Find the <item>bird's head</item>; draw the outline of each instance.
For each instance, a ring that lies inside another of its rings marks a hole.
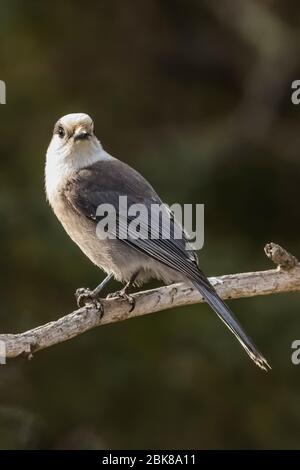
[[[94,133],[94,126],[93,121],[89,115],[82,113],[75,113],[66,115],[59,119],[55,125],[52,138],[47,151],[46,160],[46,183],[48,193],[50,188],[55,189],[66,177],[70,177],[76,171],[90,166],[97,162],[111,157],[104,150]]]
[[[82,113],[73,113],[64,116],[58,120],[54,127],[52,142],[59,148],[67,147],[72,148],[70,147],[76,148],[75,146],[82,143],[87,143],[94,138],[94,126],[93,121],[89,115]]]
[[[75,167],[85,166],[91,159],[93,160],[102,148],[100,143],[94,134],[94,124],[92,119],[89,115],[82,113],[73,113],[64,116],[58,120],[54,127],[53,136],[48,149],[48,155],[50,154],[52,158],[60,159],[62,163],[70,164],[73,163]]]

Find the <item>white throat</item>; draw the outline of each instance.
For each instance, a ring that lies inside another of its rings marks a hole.
[[[109,159],[113,159],[113,157],[106,152],[99,141],[94,137],[93,139],[87,142],[82,142],[71,147],[66,146],[62,148],[57,146],[57,139],[53,138],[48,148],[46,156],[45,175],[45,186],[47,199],[51,202],[59,190],[74,173],[79,170],[90,166],[97,162]]]

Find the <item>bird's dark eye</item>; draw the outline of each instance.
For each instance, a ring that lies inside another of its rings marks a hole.
[[[61,126],[59,126],[57,130],[57,133],[61,139],[62,138],[65,136],[65,131],[63,127]]]

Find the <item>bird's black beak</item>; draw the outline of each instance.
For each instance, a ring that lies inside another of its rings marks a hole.
[[[75,132],[74,137],[74,141],[85,140],[87,140],[90,136],[90,135],[87,131],[83,130],[82,130]]]

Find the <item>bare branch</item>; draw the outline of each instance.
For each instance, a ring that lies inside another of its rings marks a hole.
[[[279,269],[284,269],[288,270],[293,268],[297,265],[298,261],[297,258],[292,255],[279,245],[276,244],[272,242],[270,242],[265,246],[264,250],[267,256],[277,265],[278,265]]]
[[[133,294],[135,301],[135,309],[130,313],[131,305],[125,300],[115,299],[103,300],[104,315],[102,316],[99,308],[93,305],[83,307],[57,320],[19,334],[0,334],[0,340],[6,343],[6,356],[10,358],[24,355],[29,358],[37,351],[68,340],[96,327],[180,306],[198,303],[204,301],[198,292],[188,285],[182,284],[176,284]],[[226,275],[215,278],[210,278],[219,294],[224,299],[231,299],[296,291],[300,291],[300,263],[282,248],[270,242],[265,248],[266,253],[278,265],[278,269],[254,272]]]

